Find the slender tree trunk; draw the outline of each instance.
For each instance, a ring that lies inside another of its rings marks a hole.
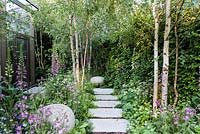
[[[86,39],[85,50],[84,55],[83,68],[82,81],[82,86],[84,84],[85,72],[86,60],[87,56],[88,44],[89,37],[88,36],[88,31],[86,31]]]
[[[84,58],[83,60],[84,55],[83,50],[84,49],[82,43],[81,37],[79,33],[79,40],[81,52],[80,53],[80,57],[81,61],[80,59],[81,63],[81,67],[83,71],[83,64]]]
[[[89,73],[91,71],[91,67],[92,53],[92,43],[90,38],[89,48],[90,46],[89,51],[89,55],[88,68]]]
[[[171,21],[170,12],[171,0],[166,0],[166,19],[165,28],[164,39],[163,56],[163,61],[162,78],[162,106],[166,107],[167,105],[168,89],[168,82],[169,66],[169,37],[170,29]]]
[[[70,47],[71,51],[72,63],[73,74],[75,83],[77,83],[77,82],[76,79],[77,81],[76,76],[76,72],[75,57],[74,46],[73,33],[72,24],[73,16],[71,15],[69,16],[70,30]]]
[[[77,28],[76,18],[74,16],[74,20],[75,34],[75,53],[76,59],[75,57],[76,61],[76,75],[78,87],[80,84],[80,72],[79,67],[80,69],[79,58],[79,35],[76,28]]]
[[[179,95],[179,94],[177,90],[177,85],[178,71],[178,59],[179,45],[179,39],[177,31],[177,25],[175,25],[175,31],[176,45],[176,56],[175,71],[174,85],[174,89],[175,95],[174,102],[173,106],[175,107],[177,103]],[[177,20],[177,15],[176,18]]]
[[[175,26],[174,29],[175,27],[174,31],[175,30],[176,46],[176,57],[175,70],[174,85],[174,91],[175,95],[173,107],[175,107],[177,103],[179,95],[178,91],[177,90],[177,86],[178,70],[178,59],[179,53],[178,55],[179,51],[179,43],[178,28],[178,22],[180,14],[180,12],[182,9],[183,3],[184,5],[184,0],[183,0],[180,6],[180,9],[176,8],[177,12],[176,10]],[[178,6],[179,2],[180,1],[176,0],[176,6]]]
[[[156,101],[158,101],[158,70],[159,72],[158,65],[158,40],[159,24],[159,18],[157,6],[158,4],[158,0],[154,0],[153,10],[154,20],[155,29],[154,34],[154,87],[153,102],[153,112],[155,115],[157,108]]]

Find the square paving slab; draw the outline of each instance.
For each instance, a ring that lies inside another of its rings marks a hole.
[[[93,102],[97,107],[102,108],[113,108],[122,103],[119,101],[95,101]]]
[[[108,118],[106,119],[110,118],[108,119],[117,118],[121,118],[122,116],[122,109],[116,108],[97,108],[95,109],[89,109],[90,114],[94,115],[93,116],[93,118]]]
[[[91,122],[93,125],[92,124],[93,128],[92,133],[101,134],[99,133],[105,134],[110,133],[114,133],[118,134],[119,133],[123,133],[125,134],[127,131],[129,122],[127,120],[123,119],[90,119],[89,122]]]
[[[103,95],[109,95],[113,93],[113,89],[111,88],[94,88],[94,94],[98,95],[96,94]]]
[[[113,101],[117,100],[117,97],[116,96],[108,95],[95,95],[95,96],[97,100],[108,101]]]

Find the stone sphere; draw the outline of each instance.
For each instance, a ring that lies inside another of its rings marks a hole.
[[[104,77],[98,76],[94,76],[96,77],[92,77],[90,80],[91,83],[96,84],[102,84],[104,81]]]
[[[65,131],[68,132],[74,128],[75,124],[75,117],[73,111],[67,106],[63,104],[52,104],[47,106],[46,106],[39,110],[40,113],[38,114],[42,115],[42,118],[51,124],[54,128],[59,129],[65,128]]]

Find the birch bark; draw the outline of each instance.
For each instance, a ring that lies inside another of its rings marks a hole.
[[[162,77],[162,104],[165,108],[167,105],[168,89],[168,82],[169,66],[169,37],[170,29],[171,21],[170,12],[171,0],[166,0],[166,17],[165,28],[164,39],[163,56],[163,60]]]
[[[155,27],[154,34],[154,87],[153,102],[153,109],[154,115],[157,109],[156,101],[158,101],[158,70],[159,72],[158,67],[158,38],[159,26],[159,22],[158,7],[158,0],[154,0],[153,9],[154,23]]]

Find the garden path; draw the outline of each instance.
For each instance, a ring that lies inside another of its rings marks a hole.
[[[128,121],[122,118],[122,109],[118,108],[114,108],[119,104],[120,104],[120,101],[117,100],[117,97],[112,95],[113,93],[113,89],[109,88],[96,88],[95,87],[94,92],[96,99],[96,101],[94,101],[94,105],[95,104],[97,108],[93,108],[89,109],[90,114],[94,116],[88,121],[92,123],[93,131],[92,129],[92,134],[125,134],[127,133],[128,125],[129,124]]]

